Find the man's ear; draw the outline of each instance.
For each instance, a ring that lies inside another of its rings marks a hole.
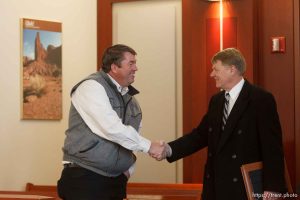
[[[236,73],[237,71],[237,69],[235,65],[231,65],[231,67],[230,68],[232,73]]]
[[[117,68],[119,68],[116,64],[112,63],[111,66],[111,70],[113,73],[117,73]]]

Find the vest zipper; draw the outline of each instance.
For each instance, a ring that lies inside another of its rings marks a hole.
[[[123,117],[122,120],[123,124],[125,124],[125,119],[127,108],[129,103],[132,99],[132,97],[130,97],[130,98],[125,105],[125,102],[122,95],[121,95],[124,107]]]

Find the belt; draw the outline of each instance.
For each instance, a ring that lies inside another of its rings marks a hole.
[[[82,167],[75,163],[67,163],[63,165],[65,169],[66,168],[82,168]]]

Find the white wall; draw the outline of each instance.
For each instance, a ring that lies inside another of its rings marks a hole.
[[[26,182],[32,182],[38,184],[49,184],[54,185],[59,177],[61,170],[61,160],[62,154],[61,149],[64,138],[64,132],[67,125],[68,112],[70,104],[69,92],[74,83],[96,70],[96,0],[53,0],[49,1],[41,0],[0,0],[0,7],[0,90],[1,95],[0,104],[0,190],[23,190]],[[63,60],[63,119],[59,121],[35,120],[20,120],[20,56],[20,18],[29,18],[62,22]]]

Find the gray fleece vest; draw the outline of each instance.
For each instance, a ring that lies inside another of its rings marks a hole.
[[[73,105],[71,104],[69,116],[69,126],[66,132],[66,136],[63,149],[63,159],[67,161],[74,162],[82,167],[90,170],[102,175],[113,177],[117,176],[129,169],[136,159],[135,155],[129,150],[117,144],[107,140],[99,136],[92,132],[83,120]],[[91,75],[74,86],[71,91],[71,95],[83,81],[92,79],[96,81],[104,87],[113,109],[117,114],[125,125],[130,125],[136,130],[138,130],[142,117],[141,110],[137,101],[133,96],[139,92],[136,89],[129,85],[129,92],[122,96],[105,72],[101,71]]]

